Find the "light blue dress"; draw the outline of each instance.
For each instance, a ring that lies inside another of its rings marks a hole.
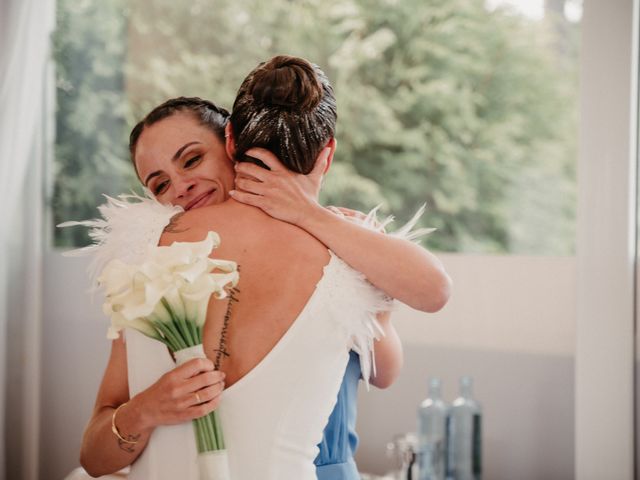
[[[323,433],[323,440],[318,446],[320,450],[315,462],[318,480],[359,480],[360,478],[354,459],[354,455],[358,444],[358,437],[355,430],[357,411],[357,391],[361,373],[359,355],[351,350],[350,357],[336,403]]]

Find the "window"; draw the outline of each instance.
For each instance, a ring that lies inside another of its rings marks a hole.
[[[168,97],[197,94],[230,108],[241,80],[260,61],[282,52],[303,56],[321,65],[335,86],[339,106],[338,153],[323,192],[322,202],[367,210],[379,203],[403,222],[425,201],[429,209],[421,223],[439,230],[430,240],[430,247],[442,251],[566,255],[574,252],[577,130],[577,89],[580,1],[547,1],[545,16],[542,2],[410,0],[335,0],[321,1],[198,0],[187,4],[165,0],[58,1],[58,30],[55,38],[57,69],[57,123],[55,188],[52,203],[54,222],[95,217],[102,193],[115,194],[139,187],[127,156],[128,131],[148,110]],[[81,245],[89,241],[81,229],[55,229],[55,246]]]

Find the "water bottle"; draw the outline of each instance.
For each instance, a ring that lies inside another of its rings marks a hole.
[[[439,378],[431,378],[429,382],[429,396],[421,404],[418,411],[419,453],[419,480],[445,480],[445,461],[447,406],[442,399],[441,382]]]
[[[447,421],[448,442],[447,449],[447,480],[481,480],[481,423],[482,415],[480,403],[473,399],[472,388],[473,382],[471,377],[465,376],[460,379],[460,396],[453,403],[449,410]]]

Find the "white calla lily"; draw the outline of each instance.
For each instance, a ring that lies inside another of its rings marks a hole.
[[[227,288],[236,286],[239,280],[236,261],[209,258],[212,249],[220,244],[220,236],[214,232],[209,232],[204,240],[197,242],[175,242],[170,246],[150,247],[148,251],[148,260],[140,265],[128,265],[119,260],[114,260],[105,267],[99,279],[106,292],[106,313],[113,319],[109,335],[113,336],[126,326],[144,329],[143,333],[149,334],[148,324],[139,324],[138,319],[147,318],[151,325],[158,323],[166,325],[176,321],[191,336],[192,331],[185,322],[191,321],[200,329],[204,324],[210,296],[220,299],[227,297]],[[158,325],[158,331],[165,327]]]
[[[175,242],[169,246],[160,247],[156,247],[150,252],[149,259],[153,262],[166,268],[183,267],[195,263],[200,259],[208,257],[212,250],[220,245],[220,238],[218,234],[214,232],[208,232],[207,237],[203,240],[199,242]]]
[[[108,330],[107,337],[109,339],[116,339],[120,337],[120,332],[126,328],[132,328],[152,338],[160,340],[161,338],[157,331],[148,319],[143,318],[139,318],[131,320],[126,319],[121,313],[111,308],[109,304],[105,303],[103,306],[103,311],[111,318],[111,324]]]
[[[117,259],[109,263],[98,278],[98,283],[104,286],[106,295],[111,295],[123,291],[130,287],[131,278],[135,269],[136,268]]]
[[[186,316],[189,320],[194,321],[198,326],[202,327],[205,322],[208,305],[211,294],[221,287],[208,275],[203,275],[197,279],[192,283],[186,284],[181,291],[182,298],[184,303]]]
[[[179,287],[175,286],[167,290],[163,297],[168,304],[170,308],[174,318],[178,318],[185,319],[185,308]]]
[[[208,269],[209,273],[213,269],[220,270],[227,273],[237,271],[237,263],[233,261],[228,260],[214,259],[208,258]]]
[[[168,324],[172,322],[172,316],[170,311],[165,306],[164,302],[161,301],[157,303],[155,308],[148,318],[155,323],[159,323]]]
[[[113,296],[112,302],[121,304],[122,308],[121,312],[127,319],[132,320],[136,318],[148,316],[152,313],[159,299],[148,300],[146,289],[149,279],[146,275],[139,271],[135,271],[132,277],[131,288],[121,294]]]

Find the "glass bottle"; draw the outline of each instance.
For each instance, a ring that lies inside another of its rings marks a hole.
[[[434,377],[429,380],[429,395],[420,405],[418,412],[419,456],[419,480],[445,480],[445,461],[447,407],[442,398],[441,383],[440,379]]]
[[[419,480],[418,467],[418,437],[414,432],[409,433],[401,434],[394,436],[393,441],[387,444],[387,451],[388,455],[394,457],[397,469],[389,475],[385,476],[385,479],[390,478],[397,480]]]
[[[481,431],[482,413],[480,404],[474,399],[472,390],[473,384],[472,377],[465,376],[460,379],[460,396],[454,400],[449,410],[447,421],[448,442],[447,449],[447,480],[481,480]]]

